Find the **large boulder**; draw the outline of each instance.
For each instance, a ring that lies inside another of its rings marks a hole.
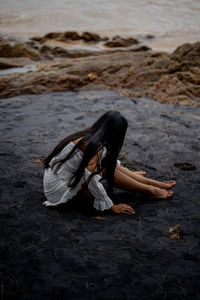
[[[67,41],[75,41],[82,40],[85,42],[95,42],[104,41],[108,39],[107,37],[102,37],[97,34],[89,32],[83,32],[81,35],[75,31],[68,31],[64,32],[51,32],[46,34],[42,37],[38,37],[38,36],[31,38],[34,42],[35,41],[42,43],[46,42],[48,40]]]
[[[104,46],[112,48],[115,47],[128,47],[134,45],[136,45],[140,42],[136,39],[132,38],[121,38],[120,36],[116,36],[114,37],[110,40],[104,43]]]
[[[184,63],[191,66],[196,66],[196,65],[200,66],[200,42],[195,42],[197,43],[190,44],[188,43],[184,44],[176,49],[173,53],[171,57],[174,60],[178,62]]]
[[[81,38],[81,36],[75,31],[66,31],[68,32],[64,32],[61,38],[62,40],[62,38],[66,40],[72,40],[72,41],[76,40],[80,40]]]
[[[6,69],[19,67],[23,67],[23,66],[31,64],[33,62],[28,58],[21,57],[19,58],[9,58],[1,57],[0,60],[0,69]]]
[[[29,46],[25,43],[16,42],[12,43],[8,41],[0,41],[0,57],[27,57],[33,60],[38,60],[39,58],[39,54],[36,49],[34,49],[30,46]]]
[[[81,36],[81,39],[87,42],[98,42],[106,39],[108,38],[103,38],[98,35],[98,34],[87,32],[83,32]]]

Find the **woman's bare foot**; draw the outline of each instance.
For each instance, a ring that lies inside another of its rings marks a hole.
[[[148,183],[148,184],[161,189],[169,189],[173,187],[176,183],[176,181],[170,181],[162,182],[154,180],[150,180]]]
[[[152,198],[165,199],[171,197],[173,195],[173,191],[166,189],[154,187],[152,185],[152,188],[150,192],[151,193],[150,198],[151,200]]]

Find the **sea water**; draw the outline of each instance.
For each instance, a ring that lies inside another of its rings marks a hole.
[[[109,36],[120,35],[124,37],[135,37],[142,40],[151,47],[156,50],[161,50],[172,51],[178,46],[186,42],[194,42],[200,40],[200,0],[104,0],[16,0],[0,0],[0,33],[9,34],[9,35],[27,37],[46,34],[46,33],[56,31],[76,31],[80,32],[87,31],[98,33],[104,36]],[[152,34],[156,38],[150,39],[145,37]]]

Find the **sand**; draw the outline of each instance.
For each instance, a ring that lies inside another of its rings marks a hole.
[[[200,107],[183,107],[159,103],[149,99],[138,99],[122,97],[114,91],[91,90],[80,92],[66,92],[20,96],[0,101],[1,112],[1,167],[0,171],[1,179],[1,249],[1,299],[82,299],[106,300],[153,299],[199,299],[200,295],[199,285],[200,275],[199,237],[200,215],[199,211],[200,171],[200,156],[199,129]],[[72,200],[70,203],[53,208],[43,206],[44,197],[42,184],[43,170],[39,163],[41,158],[48,154],[58,141],[70,133],[93,123],[101,114],[110,109],[120,110],[129,121],[129,127],[120,159],[127,167],[145,170],[149,177],[163,180],[176,179],[177,185],[173,188],[174,194],[172,198],[165,200],[148,200],[145,196],[116,189],[113,197],[114,203],[125,203],[131,205],[136,211],[135,215],[118,215],[109,211],[100,213],[92,208],[93,199],[88,194]]]

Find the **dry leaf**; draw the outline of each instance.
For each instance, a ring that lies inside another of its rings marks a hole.
[[[194,115],[192,115],[192,118],[199,120],[200,120],[200,116]]]
[[[42,159],[38,158],[34,159],[33,158],[32,162],[42,165]]]
[[[174,231],[175,230],[180,232],[181,230],[181,229],[180,225],[175,225],[174,227]]]
[[[171,234],[170,239],[180,239],[180,235],[177,233],[173,233],[175,234]]]
[[[35,143],[40,143],[42,141],[37,140],[33,140],[30,142]]]
[[[180,235],[181,229],[180,225],[176,224],[177,225],[171,226],[169,227],[170,239],[180,239]]]
[[[98,77],[97,75],[93,73],[90,73],[87,75],[89,80],[92,81],[96,80]]]
[[[120,155],[120,159],[126,158],[124,157],[126,156],[128,152],[126,151],[122,151]]]
[[[173,232],[176,231],[180,232],[181,228],[180,225],[176,224],[177,225],[171,226],[169,228],[169,232]]]
[[[105,218],[98,216],[94,217],[91,218],[95,219],[100,220],[106,219]]]

